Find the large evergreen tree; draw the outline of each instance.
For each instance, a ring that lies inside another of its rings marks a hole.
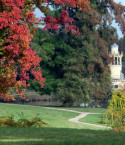
[[[106,19],[106,16],[110,14],[109,13],[105,7],[104,3],[103,3],[99,1],[92,1],[91,4],[92,9],[93,7],[93,11],[86,12],[72,11],[69,12],[76,21],[76,24],[79,29],[81,34],[76,36],[72,36],[68,33],[67,35],[65,43],[70,44],[70,45],[73,49],[72,53],[68,56],[67,61],[63,69],[65,71],[64,73],[64,77],[63,82],[59,87],[57,94],[58,98],[59,96],[63,102],[63,105],[67,105],[71,106],[75,102],[83,102],[85,103],[94,100],[98,102],[101,102],[109,98],[110,92],[110,87],[111,83],[110,78],[110,71],[108,65],[109,61],[108,51],[108,47],[112,44],[117,40],[117,36],[116,31],[114,28],[109,25],[104,25],[111,19]]]
[[[88,10],[89,1],[83,0],[72,0],[72,5],[69,0],[20,0],[0,0],[0,47],[1,45],[0,52],[0,86],[0,97],[4,98],[5,101],[15,100],[11,94],[13,92],[10,92],[10,88],[12,88],[19,94],[21,98],[25,99],[23,92],[23,87],[29,86],[30,85],[26,82],[29,80],[29,74],[33,76],[34,76],[34,81],[40,84],[42,89],[43,88],[45,80],[46,79],[42,77],[42,73],[40,68],[39,65],[41,58],[35,55],[37,51],[32,51],[32,50],[29,46],[29,44],[32,38],[32,34],[37,31],[36,30],[35,26],[39,24],[45,24],[39,21],[42,21],[37,19],[36,19],[33,13],[33,12],[36,7],[40,9],[40,11],[44,13],[48,13],[49,12],[48,5],[54,4],[56,5],[60,5],[63,9],[59,19],[54,19],[50,16],[46,18],[42,18],[47,22],[46,28],[49,29],[57,30],[59,26],[64,26],[66,31],[70,31],[74,30],[74,33],[77,33],[75,25],[69,25],[68,23],[74,21],[69,17],[68,16],[68,11],[64,10],[65,6],[68,6],[72,8],[77,8],[84,11],[84,10]],[[54,20],[55,23],[56,21],[56,26],[50,22]]]
[[[117,36],[116,29],[111,26],[112,18],[108,9],[110,2],[104,1],[95,0],[93,1],[91,0],[91,5],[92,11],[86,12],[81,12],[77,9],[71,8],[66,7],[69,13],[71,18],[75,20],[76,25],[79,29],[81,35],[71,35],[71,32],[66,32],[64,29],[63,24],[58,31],[50,30],[47,31],[49,37],[41,43],[41,51],[46,51],[41,53],[46,55],[43,58],[43,62],[41,65],[44,71],[49,72],[45,74],[50,74],[45,78],[50,77],[48,84],[46,82],[46,90],[41,93],[46,93],[50,94],[50,93],[54,92],[54,95],[62,101],[64,105],[72,106],[76,102],[92,102],[92,100],[99,102],[101,102],[109,98],[110,92],[110,84],[111,86],[110,77],[110,71],[108,65],[110,61],[108,54],[108,47],[117,41]],[[50,14],[55,18],[60,15],[61,9],[60,11],[61,6]],[[52,52],[49,59],[49,63],[48,60],[45,62],[46,58],[48,58],[48,53]],[[49,84],[51,84],[51,89],[49,89]],[[42,36],[38,39],[44,39]],[[48,46],[52,47],[51,51]]]
[[[37,47],[37,53],[41,58],[42,56],[42,60],[40,64],[43,71],[43,76],[46,78],[45,87],[41,89],[39,85],[33,82],[33,81],[34,80],[30,79],[30,84],[31,84],[30,88],[40,92],[42,94],[46,94],[50,95],[52,92],[56,92],[57,90],[57,85],[61,83],[63,78],[64,78],[64,70],[62,69],[64,66],[67,60],[67,56],[71,53],[72,48],[70,46],[63,42],[62,37],[59,35],[54,33],[54,34],[44,31],[41,29],[40,28],[36,34],[35,34],[31,44],[32,47],[35,51]],[[32,75],[31,77],[32,79]]]

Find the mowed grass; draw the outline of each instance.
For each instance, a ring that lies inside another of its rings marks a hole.
[[[124,145],[125,143],[125,133],[120,132],[116,132],[100,130],[79,129],[59,128],[13,128],[9,127],[11,128],[0,128],[0,145]]]
[[[18,114],[19,114],[23,113],[25,117],[26,118],[30,118],[35,117],[36,114],[39,114],[39,117],[44,121],[49,122],[47,123],[51,126],[48,127],[65,128],[69,128],[86,129],[95,129],[97,130],[101,128],[97,128],[93,126],[92,128],[92,126],[88,126],[80,124],[74,123],[69,122],[68,119],[76,117],[76,116],[80,114],[79,113],[69,112],[57,110],[45,109],[39,106],[22,105],[12,104],[2,104],[1,102],[0,107],[0,116],[9,115],[13,115],[15,119],[16,120],[20,118]]]
[[[54,110],[44,109],[42,107],[28,106],[21,105],[5,104],[0,104],[0,114],[3,115],[8,115],[12,114],[16,117],[14,118],[17,119],[20,117],[16,114],[22,112],[23,112],[26,118],[30,118],[35,116],[35,114],[40,113],[41,118],[45,121],[47,121],[50,125],[50,127],[36,128],[35,127],[29,128],[5,127],[7,128],[0,127],[0,145],[124,145],[125,143],[125,133],[121,132],[114,132],[110,130],[105,130],[100,128],[96,128],[91,126],[83,125],[69,122],[68,119],[76,116],[80,114],[76,113],[75,113],[63,111],[58,111]]]
[[[85,117],[79,120],[79,121],[84,122],[95,124],[97,124],[102,125],[103,119],[103,114],[90,114]]]
[[[102,108],[89,108],[75,107],[69,107],[71,108],[63,107],[57,107],[55,108],[59,108],[62,109],[60,108],[65,109],[72,110],[82,112],[86,112],[99,113],[105,113],[106,109]]]

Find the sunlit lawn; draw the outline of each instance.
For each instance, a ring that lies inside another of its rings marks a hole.
[[[85,122],[94,124],[98,124],[101,125],[103,121],[103,114],[90,114],[88,115],[84,118],[80,119],[81,122]]]
[[[39,114],[39,117],[43,119],[41,120],[48,122],[50,125],[50,127],[63,128],[69,128],[86,129],[95,129],[97,130],[101,128],[91,127],[93,126],[88,126],[84,125],[86,126],[80,124],[74,123],[69,122],[68,119],[75,117],[80,114],[78,113],[69,112],[56,110],[45,109],[39,106],[32,106],[24,105],[8,104],[2,104],[1,102],[0,107],[0,112],[1,112],[0,114],[1,116],[6,115],[12,115],[10,114],[14,115],[15,119],[18,119],[19,118],[19,114],[23,113],[26,118],[30,118],[35,117],[36,114]]]
[[[7,104],[0,104],[0,114],[3,115],[8,115],[13,114],[15,117],[15,119],[18,119],[19,117],[18,113],[24,112],[25,117],[30,118],[35,116],[35,114],[39,113],[41,117],[44,121],[47,121],[50,125],[49,127],[39,128],[23,128],[9,127],[5,128],[1,127],[0,130],[0,145],[124,145],[125,143],[125,133],[120,132],[114,132],[109,130],[105,130],[101,128],[98,128],[90,126],[74,123],[69,122],[68,119],[76,116],[80,114],[76,113],[62,111],[58,111],[54,110],[44,109],[40,107],[30,106],[17,105]]]
[[[107,109],[101,108],[89,108],[85,107],[87,108],[79,107],[68,107],[70,108],[64,107],[55,107],[58,108],[62,109],[60,108],[65,109],[72,110],[76,111],[85,112],[100,113],[104,113],[106,110]]]

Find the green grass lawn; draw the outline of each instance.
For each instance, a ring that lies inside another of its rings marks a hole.
[[[96,130],[82,129],[56,128],[13,128],[9,127],[11,128],[0,128],[0,145],[124,145],[125,143],[125,133],[114,132],[110,131]]]
[[[48,122],[50,125],[50,127],[63,128],[69,128],[86,129],[95,129],[97,130],[101,128],[91,127],[93,126],[88,126],[84,125],[86,126],[80,124],[74,123],[69,122],[68,119],[75,117],[80,114],[78,113],[69,112],[56,110],[45,109],[39,106],[22,105],[10,104],[2,104],[1,102],[0,107],[0,116],[9,115],[13,114],[16,120],[19,119],[19,115],[17,115],[23,113],[26,118],[30,118],[35,117],[35,115],[39,113],[39,117],[44,121]]]
[[[23,112],[26,118],[30,118],[35,116],[35,114],[40,113],[41,118],[45,121],[47,121],[50,125],[49,127],[37,128],[33,127],[29,128],[6,127],[0,127],[0,145],[124,145],[125,143],[125,133],[121,132],[114,132],[109,130],[105,130],[101,128],[98,128],[90,126],[74,123],[68,122],[68,119],[76,116],[80,114],[76,113],[62,111],[58,111],[54,110],[44,109],[42,107],[28,106],[21,105],[5,104],[0,104],[0,114],[3,115],[8,115],[12,114],[16,117],[14,118],[17,119],[20,117],[16,114]]]
[[[88,115],[84,118],[80,119],[81,122],[85,122],[89,123],[102,125],[103,119],[103,114],[90,114]]]
[[[66,108],[68,107],[62,107],[64,109],[73,110],[82,112],[86,112],[99,113],[103,113],[107,110],[106,109],[102,108],[89,108],[75,107]],[[56,107],[56,108],[60,108],[61,110],[61,107]]]

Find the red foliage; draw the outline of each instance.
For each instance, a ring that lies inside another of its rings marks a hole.
[[[80,34],[78,27],[77,27],[71,24],[74,22],[74,19],[71,19],[68,14],[68,11],[66,10],[62,10],[62,12],[59,17],[60,18],[53,18],[53,16],[48,16],[45,18],[42,17],[42,20],[46,23],[46,27],[45,25],[44,30],[48,29],[49,30],[53,30],[57,31],[60,27],[65,26],[64,29],[67,31],[71,31],[73,35],[74,34]],[[51,2],[58,5],[62,5],[64,7],[69,6],[67,7],[75,8],[79,8],[77,9],[87,11],[89,10],[88,6],[90,3],[90,1],[88,0],[55,0],[51,1]],[[46,1],[49,2],[49,1],[50,0]]]
[[[34,22],[35,21],[33,12],[29,12],[27,13],[26,14],[26,21],[28,22],[31,21],[29,22]]]
[[[14,99],[9,91],[10,87],[17,91],[19,93],[20,97],[25,98],[22,92],[22,87],[30,86],[27,84],[27,80],[29,80],[29,71],[34,77],[34,81],[38,82],[41,86],[42,89],[44,87],[43,83],[45,82],[45,78],[42,77],[42,73],[40,68],[39,63],[42,59],[40,57],[36,56],[36,51],[31,50],[30,46],[29,45],[32,38],[31,32],[35,32],[32,30],[33,22],[38,22],[38,21],[34,16],[32,12],[26,10],[26,14],[23,13],[25,4],[25,0],[0,0],[0,30],[2,34],[1,37],[2,35],[0,42],[0,46],[2,46],[2,55],[0,55],[1,58],[0,63],[0,91],[1,97],[2,97],[7,101],[14,100]],[[43,18],[47,25],[44,29],[48,29],[57,30],[61,27],[65,28],[66,31],[70,31],[74,34],[79,34],[79,31],[77,27],[72,24],[75,21],[69,17],[68,12],[69,11],[63,10],[59,18],[54,18],[51,16],[46,17],[48,18]],[[88,6],[89,2],[88,0],[52,0],[54,1],[46,0],[41,0],[42,3],[51,3],[51,2],[58,5],[62,5],[63,7],[68,6],[74,8],[78,8],[81,10],[88,10]],[[38,1],[33,0],[31,1],[26,1],[30,3],[33,3],[31,2],[39,3],[40,1],[40,0]],[[19,79],[17,81],[17,75],[19,75]]]
[[[17,0],[19,1],[13,0],[1,0],[5,6],[9,7],[11,9],[13,7],[24,7],[25,0]]]
[[[53,16],[48,16],[45,18],[42,17],[42,19],[45,23],[46,21],[46,25],[43,30],[49,29],[47,30],[53,30],[57,31],[59,28],[64,26],[65,30],[67,31],[71,31],[73,35],[74,34],[80,34],[78,27],[77,27],[73,25],[72,26],[72,22],[74,22],[74,19],[71,19],[68,14],[68,11],[66,10],[62,10],[62,12],[59,17],[60,18],[56,17],[58,18],[53,18]]]
[[[88,6],[90,3],[90,1],[88,0],[53,0],[53,4],[54,3],[58,5],[62,5],[63,7],[68,6],[73,8],[77,8],[81,10],[88,10]]]
[[[24,96],[22,92],[22,86],[27,86],[30,84],[27,84],[27,80],[29,80],[29,73],[27,72],[31,72],[34,76],[34,80],[39,83],[42,87],[45,80],[42,76],[42,73],[39,66],[39,62],[41,61],[41,58],[35,55],[36,51],[31,50],[30,46],[29,45],[32,38],[32,36],[29,31],[28,27],[28,23],[24,23],[23,20],[22,12],[20,7],[24,7],[24,0],[17,0],[19,1],[11,0],[2,0],[2,4],[3,4],[5,9],[4,11],[0,13],[0,29],[8,31],[7,35],[3,38],[6,43],[2,48],[4,52],[4,56],[1,60],[1,72],[5,72],[0,74],[0,84],[1,88],[0,89],[1,97],[2,97],[7,101],[14,100],[14,99],[9,92],[9,87],[11,87],[15,89],[20,95],[24,100]],[[26,21],[33,21],[33,13],[28,13],[26,17]],[[20,76],[20,80],[16,81],[17,73],[17,67],[21,68]]]

